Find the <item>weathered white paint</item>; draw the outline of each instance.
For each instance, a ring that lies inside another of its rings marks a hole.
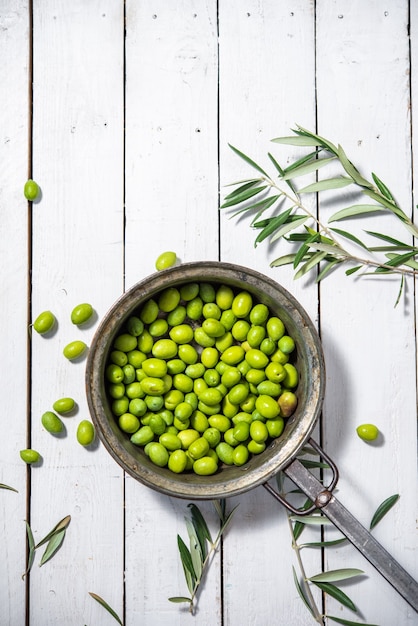
[[[275,278],[299,299],[321,331],[327,366],[327,391],[322,424],[315,434],[340,467],[339,499],[366,525],[378,504],[389,495],[399,492],[402,498],[374,534],[412,574],[416,572],[416,358],[414,284],[408,283],[407,298],[395,310],[396,281],[356,280],[337,271],[318,287],[310,280],[293,281],[291,268],[273,269],[268,265],[282,250],[264,243],[255,249],[248,218],[230,220],[231,211],[218,212],[218,189],[222,200],[227,184],[252,174],[227,146],[230,142],[269,169],[268,150],[282,163],[299,151],[269,143],[299,123],[342,144],[368,177],[371,168],[387,183],[407,212],[412,211],[412,156],[416,148],[413,108],[417,97],[416,57],[418,13],[414,3],[398,0],[385,7],[380,2],[292,1],[183,0],[172,4],[162,0],[70,2],[68,6],[49,0],[34,1],[33,30],[33,147],[28,144],[29,7],[25,0],[3,3],[0,16],[2,106],[0,110],[2,181],[0,188],[2,282],[0,299],[3,415],[0,424],[3,446],[0,481],[20,489],[18,494],[0,490],[2,528],[0,625],[19,626],[25,622],[25,584],[21,579],[25,557],[24,519],[29,514],[36,541],[67,513],[73,517],[60,553],[40,569],[38,554],[29,580],[28,626],[114,624],[114,619],[87,594],[90,590],[102,596],[130,626],[168,624],[285,626],[314,623],[295,591],[291,566],[296,564],[284,509],[260,487],[227,503],[239,504],[220,553],[212,563],[195,617],[166,598],[187,593],[176,543],[177,532],[186,538],[187,503],[147,489],[125,474],[100,445],[87,451],[74,441],[78,420],[88,416],[84,390],[84,364],[64,361],[61,348],[76,337],[91,341],[97,322],[83,330],[72,327],[68,314],[77,302],[92,301],[99,319],[122,291],[154,271],[154,260],[162,250],[174,249],[183,262],[218,258],[252,267]],[[360,567],[369,578],[343,587],[362,611],[358,616],[329,600],[326,609],[331,615],[388,626],[418,623],[415,613],[350,545],[325,552],[325,568]],[[26,381],[28,238],[27,206],[22,194],[30,157],[44,196],[33,208],[32,312],[53,309],[60,323],[53,337],[32,336],[32,373]],[[55,438],[43,430],[39,416],[61,396],[73,395],[80,406],[76,414],[65,419],[66,437]],[[383,445],[369,446],[355,436],[357,423],[373,421],[383,430]],[[28,435],[44,461],[28,473],[17,455]],[[321,570],[321,553],[305,549],[303,554],[308,576]],[[366,227],[405,236],[387,217],[370,220]],[[210,503],[199,504],[216,533],[216,516]],[[31,431],[26,430],[26,405],[31,400]],[[320,205],[322,220],[338,206]],[[313,529],[305,537],[318,537]]]

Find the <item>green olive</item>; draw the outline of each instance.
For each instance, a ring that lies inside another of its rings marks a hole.
[[[50,331],[54,327],[56,320],[55,316],[51,311],[47,310],[39,314],[33,323],[33,327],[36,332],[42,335]]]
[[[167,251],[160,254],[157,258],[155,262],[155,267],[157,271],[161,271],[170,267],[174,266],[177,260],[177,256],[175,252]]]
[[[74,360],[82,356],[86,350],[87,346],[84,341],[78,340],[74,340],[76,341],[71,342],[64,347],[63,353],[66,358],[70,360]]]
[[[173,453],[169,456],[168,463],[168,467],[172,472],[177,473],[181,473],[185,471],[187,464],[187,456],[184,450],[179,449],[172,452]]]
[[[35,450],[31,449],[25,449],[20,451],[20,456],[23,461],[28,464],[30,464],[35,463],[39,461],[41,457],[39,453]]]
[[[157,442],[151,442],[149,446],[148,454],[151,461],[156,465],[160,467],[165,467],[168,463],[169,458],[169,454],[167,450],[161,443]]]
[[[42,424],[47,431],[54,434],[62,433],[64,426],[60,418],[52,411],[48,411],[42,414],[41,420]]]
[[[32,179],[28,179],[30,180],[27,180],[24,186],[24,195],[27,200],[32,201],[36,200],[38,198],[40,191],[39,185]]]
[[[68,397],[64,397],[57,400],[53,403],[53,410],[61,414],[65,414],[71,412],[75,407],[75,402],[72,398]]]
[[[193,464],[193,470],[196,474],[204,476],[211,475],[217,471],[218,467],[216,462],[213,457],[209,456],[205,456],[196,460]]]
[[[244,291],[239,293],[235,296],[231,307],[234,314],[237,318],[244,318],[250,313],[252,306],[252,299],[251,295],[247,292]]]
[[[366,441],[373,441],[377,439],[379,435],[379,431],[377,427],[373,424],[362,424],[355,429],[357,433],[360,438]]]
[[[88,420],[82,420],[79,424],[77,428],[77,440],[81,445],[86,446],[90,445],[94,441],[95,437],[95,432],[94,425]]]
[[[93,313],[93,307],[88,303],[83,303],[74,307],[71,313],[71,322],[76,325],[81,325],[87,322],[92,317]]]

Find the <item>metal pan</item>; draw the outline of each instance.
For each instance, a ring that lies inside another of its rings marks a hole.
[[[170,496],[196,500],[218,499],[237,495],[262,484],[284,506],[296,510],[267,482],[281,470],[314,502],[311,510],[320,508],[323,512],[404,598],[418,612],[418,584],[386,551],[374,538],[337,500],[332,492],[338,480],[337,466],[310,437],[321,412],[325,390],[325,367],[321,344],[316,330],[304,309],[290,293],[270,278],[248,268],[220,262],[198,262],[181,265],[152,275],[135,285],[114,304],[103,319],[93,339],[89,352],[86,370],[86,393],[91,416],[99,437],[115,461],[133,477],[149,487]],[[114,339],[127,319],[146,301],[168,287],[176,287],[193,282],[206,282],[216,285],[230,285],[233,289],[249,291],[256,301],[266,304],[273,315],[280,317],[296,344],[294,363],[299,373],[297,410],[287,421],[283,434],[272,442],[262,454],[253,456],[248,463],[240,467],[225,467],[213,476],[204,477],[193,474],[176,474],[154,465],[138,447],[133,445],[120,429],[113,416],[106,396],[104,370]],[[327,488],[295,458],[308,441],[327,462],[333,470],[333,476]]]

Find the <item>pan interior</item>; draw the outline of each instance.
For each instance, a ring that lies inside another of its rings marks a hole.
[[[291,461],[309,437],[322,408],[325,376],[322,350],[316,330],[304,309],[289,292],[268,277],[244,267],[218,262],[199,262],[181,265],[152,275],[134,286],[115,303],[103,319],[93,339],[89,352],[86,371],[86,390],[90,413],[100,439],[117,463],[134,478],[157,491],[173,496],[191,499],[214,499],[237,495],[268,480]],[[128,436],[121,431],[110,409],[106,393],[104,371],[108,356],[115,337],[128,318],[147,300],[168,287],[178,287],[189,282],[209,282],[215,286],[228,285],[235,289],[248,291],[255,301],[267,304],[271,314],[280,317],[296,344],[294,363],[299,373],[299,381],[297,389],[298,403],[297,409],[287,421],[283,434],[271,442],[263,453],[254,456],[243,466],[222,466],[217,473],[211,476],[199,476],[193,473],[175,474],[166,468],[161,468],[153,464],[141,449],[131,443]]]

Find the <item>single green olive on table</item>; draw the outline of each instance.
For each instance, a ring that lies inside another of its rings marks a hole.
[[[42,312],[38,315],[33,323],[33,328],[37,333],[42,335],[47,333],[52,330],[56,322],[56,318],[52,312],[48,310]]]
[[[159,271],[166,269],[170,267],[174,266],[177,260],[177,256],[175,252],[167,251],[160,254],[156,260],[155,264],[155,268]]]
[[[211,475],[217,471],[220,464],[242,466],[254,455],[262,453],[270,441],[282,434],[286,419],[292,415],[297,405],[298,372],[292,361],[296,348],[293,338],[288,335],[283,321],[246,291],[202,281],[174,287],[167,287],[144,302],[126,321],[113,342],[105,370],[105,378],[110,407],[119,427],[135,445],[140,446],[155,465],[165,467],[175,473],[191,471],[199,475]]]
[[[59,434],[64,430],[64,426],[61,420],[57,414],[51,411],[47,411],[43,413],[41,418],[41,422],[45,429],[50,433],[55,434]]]
[[[66,415],[75,409],[76,404],[74,399],[70,397],[64,397],[56,400],[53,404],[53,410],[62,415]]]
[[[69,343],[64,347],[63,352],[64,355],[69,361],[77,359],[83,355],[87,348],[86,343],[80,340],[76,340]]]
[[[357,433],[360,438],[365,441],[373,441],[377,439],[379,435],[379,429],[373,424],[362,424],[357,427],[356,430]]]
[[[24,195],[26,199],[30,201],[34,201],[38,198],[40,191],[39,185],[32,179],[28,179],[30,180],[27,180],[24,186]]]
[[[39,461],[41,457],[39,453],[35,450],[31,449],[24,449],[20,451],[20,456],[23,461],[28,464],[30,464],[35,463]]]
[[[75,325],[79,326],[84,324],[91,319],[94,311],[92,305],[88,303],[81,303],[74,307],[71,313],[71,322]]]
[[[94,442],[95,436],[95,432],[94,425],[88,420],[82,420],[79,424],[77,430],[77,440],[80,444],[84,446],[88,446]]]

